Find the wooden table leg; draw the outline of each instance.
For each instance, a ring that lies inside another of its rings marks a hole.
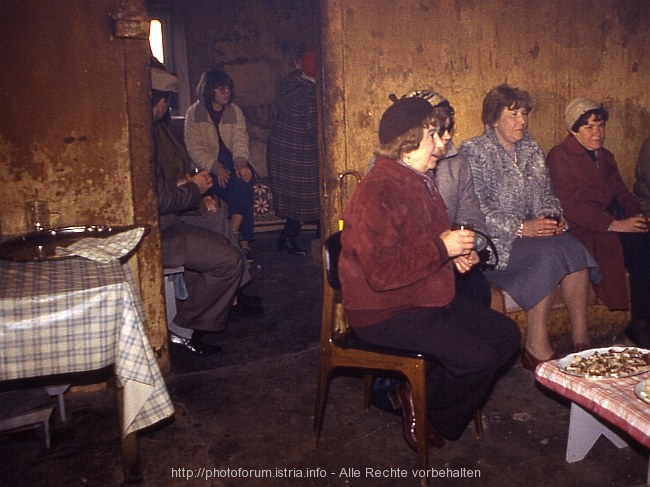
[[[122,456],[124,477],[125,483],[136,483],[144,481],[140,469],[138,447],[138,439],[137,432],[133,432],[122,438],[121,444],[122,448]]]
[[[139,454],[138,449],[138,433],[135,431],[121,438],[122,460],[123,464],[124,482],[128,484],[143,482],[143,477],[140,470]],[[117,386],[117,396],[119,416],[120,434],[121,436],[121,428],[124,410],[124,399],[123,388]]]

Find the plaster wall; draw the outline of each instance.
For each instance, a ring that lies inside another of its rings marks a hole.
[[[146,324],[153,347],[159,354],[163,368],[167,365],[166,326],[162,288],[162,269],[151,158],[151,114],[148,45],[146,36],[125,38],[114,36],[113,15],[122,9],[131,10],[142,18],[147,15],[143,0],[71,0],[64,2],[45,0],[7,0],[0,3],[0,64],[3,74],[0,78],[0,103],[3,109],[0,124],[0,220],[4,236],[28,232],[24,206],[26,200],[47,199],[52,209],[61,212],[60,226],[145,224],[152,229],[143,240],[136,255],[129,262],[137,277],[148,320]]]
[[[376,144],[377,127],[382,113],[389,104],[388,93],[400,95],[429,86],[449,98],[456,110],[457,118],[456,144],[481,133],[480,111],[483,96],[492,87],[503,82],[528,90],[535,102],[528,129],[546,152],[566,135],[563,112],[567,102],[576,96],[586,96],[603,102],[610,112],[606,145],[617,157],[623,177],[630,188],[634,177],[634,165],[640,147],[650,130],[650,2],[607,0],[551,1],[527,0],[322,0],[320,4],[324,68],[322,79],[324,125],[323,182],[324,213],[333,225],[339,211],[338,172],[348,169],[363,170]],[[344,201],[354,182],[345,182],[343,190]]]
[[[28,230],[23,206],[25,201],[36,198],[47,199],[52,207],[62,213],[62,226],[95,223],[117,224],[133,221],[133,209],[130,196],[131,176],[125,99],[126,91],[121,45],[111,40],[111,19],[106,13],[100,25],[91,21],[91,10],[100,6],[78,0],[74,7],[75,15],[64,12],[56,2],[32,2],[9,2],[17,5],[2,8],[0,36],[0,66],[4,67],[0,93],[3,115],[0,125],[0,182],[4,191],[1,206],[3,230],[7,233],[19,233]],[[115,109],[115,100],[121,100],[121,109]]]

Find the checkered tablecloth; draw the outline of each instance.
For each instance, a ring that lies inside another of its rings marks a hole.
[[[650,448],[650,406],[636,397],[634,390],[635,386],[642,380],[650,378],[650,373],[625,378],[599,379],[587,379],[570,375],[563,372],[557,366],[558,360],[553,360],[539,365],[535,372],[535,377],[538,382],[551,390],[577,404],[591,413],[609,422],[628,434],[643,445]]]
[[[124,415],[122,429],[123,436],[152,424],[173,414],[173,408],[143,325],[144,315],[140,298],[128,267],[117,262],[100,263],[80,258],[71,258],[40,262],[16,262],[0,261],[0,381],[63,373],[97,370],[113,363],[119,386],[123,387]]]

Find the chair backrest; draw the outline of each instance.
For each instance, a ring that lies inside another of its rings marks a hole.
[[[324,246],[325,254],[324,261],[327,279],[330,286],[336,290],[340,290],[341,286],[338,270],[338,265],[340,254],[342,248],[341,241],[341,230],[329,236],[325,241]]]

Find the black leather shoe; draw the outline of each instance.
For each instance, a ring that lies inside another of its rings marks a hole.
[[[214,355],[221,352],[222,348],[216,345],[210,345],[202,342],[196,332],[194,332],[191,338],[186,338],[170,333],[170,342],[172,346],[188,354],[195,356],[207,356]]]
[[[636,346],[647,349],[650,348],[650,325],[647,320],[639,319],[630,321],[630,322],[624,331],[624,333]]]
[[[393,404],[401,407],[403,422],[403,436],[408,445],[417,453],[416,422],[414,407],[410,387],[407,383],[403,383],[392,390],[390,399]],[[445,441],[444,437],[437,432],[429,422],[427,425],[427,441],[428,445],[437,448],[444,446]]]
[[[307,251],[299,247],[294,237],[281,236],[277,242],[277,247],[279,251],[286,251],[292,255],[307,255]]]

